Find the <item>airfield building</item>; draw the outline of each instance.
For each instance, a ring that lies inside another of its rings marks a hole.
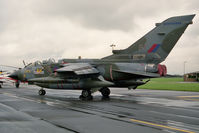
[[[184,74],[184,81],[187,82],[199,82],[199,71],[198,71],[196,72],[195,72]]]

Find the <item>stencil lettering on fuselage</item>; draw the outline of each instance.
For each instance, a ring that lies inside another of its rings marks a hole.
[[[36,68],[36,71],[35,69],[34,74],[44,74],[44,72],[42,68]]]

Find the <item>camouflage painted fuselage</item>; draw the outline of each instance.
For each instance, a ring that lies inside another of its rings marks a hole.
[[[101,60],[99,59],[81,59],[83,60],[75,59],[64,59],[59,62],[60,63],[43,64],[33,63],[33,64],[22,69],[17,72],[18,77],[20,81],[27,82],[29,82],[29,84],[34,84],[45,88],[60,89],[83,89],[96,88],[108,86],[115,87],[124,87],[133,88],[140,85],[144,84],[144,82],[140,80],[147,78],[156,77],[158,77],[159,76],[158,71],[158,66],[154,64],[138,63],[115,63],[111,61],[110,62]],[[99,73],[87,75],[76,75],[73,73],[57,73],[56,70],[62,68],[64,64],[68,64],[68,63],[72,64],[79,63],[88,63],[90,64],[99,71]],[[99,78],[101,75],[101,79]],[[149,74],[148,76],[146,75]]]

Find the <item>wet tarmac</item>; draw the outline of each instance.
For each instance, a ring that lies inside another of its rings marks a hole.
[[[83,101],[79,100],[80,91],[46,90],[47,92],[46,96],[38,96],[37,94],[39,87],[22,85],[21,88],[17,89],[11,86],[4,86],[0,90],[0,133],[64,133],[68,132],[93,133],[103,133],[107,132],[112,133],[122,133],[120,132],[130,133],[195,133],[199,132],[199,93],[197,92],[162,91],[154,90],[133,90],[129,91],[124,88],[111,88],[111,95],[109,99],[103,99],[100,93],[95,93],[92,101]]]

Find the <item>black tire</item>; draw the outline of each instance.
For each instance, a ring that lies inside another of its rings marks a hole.
[[[134,90],[138,87],[136,86],[132,89]]]
[[[16,82],[15,86],[17,87],[15,88],[19,88],[20,83]]]
[[[91,94],[91,91],[89,90],[82,90],[82,93],[79,98],[83,100],[92,100],[93,98]]]
[[[82,94],[81,96],[80,94],[79,99],[81,99],[82,101],[83,97]]]
[[[107,87],[102,87],[100,90],[101,93],[103,97],[109,97],[110,93],[111,93],[109,88]]]
[[[2,88],[1,84],[0,83],[0,88]]]
[[[38,91],[38,93],[41,97],[42,96],[46,94],[46,91],[42,89]]]
[[[85,98],[91,96],[91,91],[89,90],[82,90],[82,96]]]

